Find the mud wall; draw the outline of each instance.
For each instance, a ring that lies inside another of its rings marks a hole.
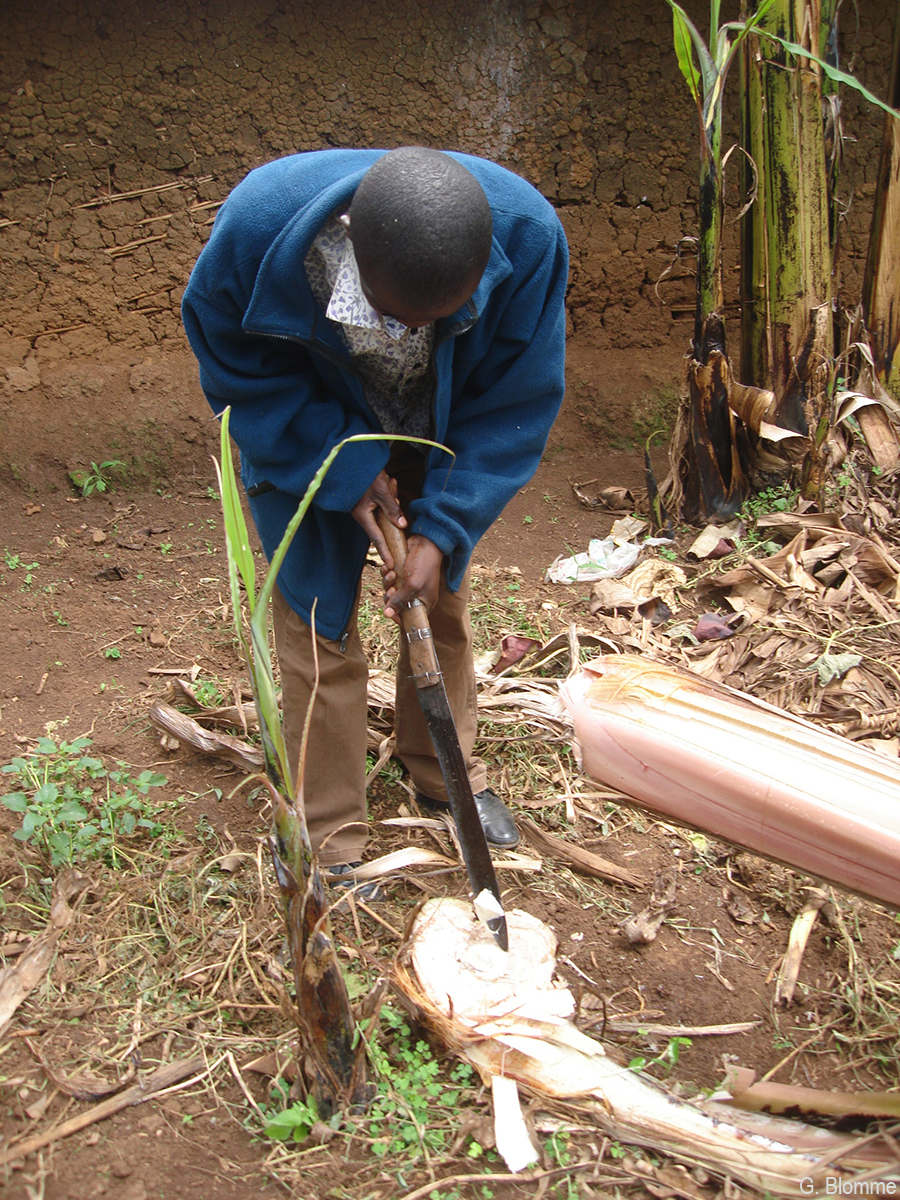
[[[332,145],[428,144],[490,156],[529,179],[558,207],[572,251],[569,362],[574,391],[595,388],[600,355],[638,347],[676,363],[686,345],[693,297],[689,261],[655,284],[672,263],[679,240],[694,233],[697,149],[694,115],[671,49],[671,23],[665,0],[458,3],[358,0],[162,0],[152,5],[125,0],[4,0],[0,21],[0,368],[7,403],[51,381],[64,363],[70,391],[59,398],[89,420],[105,387],[100,364],[127,365],[126,399],[160,391],[160,355],[187,352],[178,314],[182,289],[222,199],[248,169],[280,154]],[[847,215],[843,245],[844,288],[858,290],[881,133],[881,117],[852,98],[845,102],[846,151],[841,186]],[[885,94],[894,0],[861,0],[843,35],[844,59],[874,91]],[[689,4],[702,30],[709,20],[704,3]]]

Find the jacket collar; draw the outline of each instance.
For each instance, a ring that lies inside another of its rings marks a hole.
[[[451,317],[446,320],[451,328],[448,332],[452,335],[454,326],[463,319],[471,324],[473,316],[476,321],[485,309],[491,292],[513,273],[513,268],[506,254],[495,237],[492,237],[492,247],[487,266],[475,291],[466,305]]]
[[[313,297],[304,268],[304,260],[317,233],[334,211],[345,211],[365,172],[360,170],[321,191],[291,218],[270,245],[260,265],[249,304],[241,321],[244,331],[307,341],[314,337],[316,324],[323,326],[327,324]]]
[[[304,268],[304,259],[319,229],[333,213],[345,211],[365,172],[361,170],[326,188],[295,214],[271,244],[262,261],[242,323],[245,332],[286,338],[302,341],[322,340],[336,350],[345,351],[344,344],[333,324],[327,320],[314,298]],[[512,274],[512,265],[496,239],[492,237],[492,247],[487,267],[472,297],[455,314],[438,322],[438,341],[464,332],[479,318],[493,289]]]

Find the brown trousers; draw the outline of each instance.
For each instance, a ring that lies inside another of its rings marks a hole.
[[[367,736],[367,665],[357,626],[357,597],[342,650],[340,643],[317,636],[319,684],[311,721],[303,779],[304,802],[311,840],[323,867],[361,860],[367,837],[367,809],[365,791]],[[468,611],[469,571],[457,593],[450,592],[443,577],[438,601],[430,616],[436,650],[474,793],[486,787],[485,763],[473,756],[477,715],[471,624]],[[296,776],[301,738],[315,678],[311,631],[276,588],[273,601],[274,632],[282,682],[284,731],[289,758]],[[417,790],[437,800],[448,797],[410,674],[405,639],[402,635],[397,674],[395,719],[396,753],[407,768]]]

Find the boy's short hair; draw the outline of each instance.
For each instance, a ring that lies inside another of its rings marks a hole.
[[[387,152],[366,172],[349,207],[350,229],[359,270],[366,280],[377,280],[413,308],[429,308],[449,301],[481,277],[490,255],[492,232],[491,210],[483,190],[471,171],[445,153],[423,147],[406,147]]]

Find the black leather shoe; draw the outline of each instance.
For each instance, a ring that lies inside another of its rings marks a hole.
[[[474,795],[478,815],[488,843],[501,848],[510,849],[518,845],[520,840],[520,835],[511,812],[496,794],[489,789],[485,789]],[[431,798],[417,791],[416,796],[417,803],[426,808],[447,810],[451,807],[448,802]]]
[[[352,863],[336,865],[323,868],[323,875],[328,884],[334,888],[346,891],[352,889],[354,895],[364,900],[376,900],[380,898],[380,886],[378,881],[374,880],[357,884],[354,870],[362,865],[361,860]]]

